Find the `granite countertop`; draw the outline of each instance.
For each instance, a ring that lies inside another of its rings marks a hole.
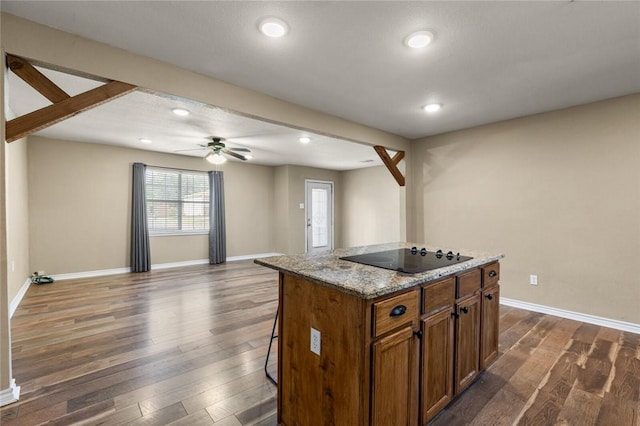
[[[490,254],[466,250],[437,247],[426,247],[428,251],[435,251],[439,248],[446,252],[450,250],[465,256],[471,256],[473,259],[449,266],[420,273],[412,274],[398,272],[339,259],[341,257],[397,249],[416,247],[421,248],[424,244],[414,243],[389,243],[340,249],[313,254],[286,255],[255,259],[254,263],[296,276],[304,278],[313,282],[367,299],[375,298],[431,281],[504,258],[504,254]]]

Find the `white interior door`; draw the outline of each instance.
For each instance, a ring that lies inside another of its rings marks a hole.
[[[333,183],[329,182],[305,180],[306,196],[306,252],[309,253],[333,249]]]

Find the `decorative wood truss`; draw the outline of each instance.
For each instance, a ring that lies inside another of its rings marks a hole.
[[[112,81],[101,86],[75,96],[69,95],[34,67],[29,61],[7,53],[6,58],[9,69],[28,84],[53,103],[51,105],[13,119],[6,122],[6,142],[12,142],[70,117],[136,90],[136,86],[117,81]]]
[[[400,186],[405,186],[405,178],[402,173],[397,166],[400,161],[404,158],[405,152],[401,151],[396,152],[396,153],[392,159],[385,148],[381,146],[374,146],[374,148],[385,165]]]

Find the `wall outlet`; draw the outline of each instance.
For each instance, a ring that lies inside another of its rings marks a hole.
[[[537,275],[530,275],[530,284],[533,285],[538,285],[538,279]]]
[[[321,332],[313,328],[311,328],[310,335],[310,348],[311,352],[316,353],[314,354],[320,355],[321,351]]]
[[[300,203],[299,206],[300,209],[304,209],[305,208],[305,204],[304,203]]]

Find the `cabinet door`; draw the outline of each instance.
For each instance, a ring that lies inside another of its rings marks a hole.
[[[480,294],[477,294],[458,302],[456,306],[456,310],[457,316],[455,330],[455,394],[457,394],[466,388],[475,379],[479,372],[479,363],[480,347],[479,343],[480,325]]]
[[[372,379],[371,424],[380,426],[395,425],[400,426],[417,424],[417,376],[418,342],[411,327],[406,327],[373,343],[372,352],[372,366],[373,375]]]
[[[422,354],[421,375],[422,381],[421,388],[422,394],[421,415],[420,424],[425,424],[450,402],[453,396],[454,318],[450,308],[428,317],[422,321]]]
[[[483,370],[491,364],[498,357],[499,331],[499,286],[496,285],[486,289],[482,293],[482,310],[481,333],[481,348],[480,369]]]

